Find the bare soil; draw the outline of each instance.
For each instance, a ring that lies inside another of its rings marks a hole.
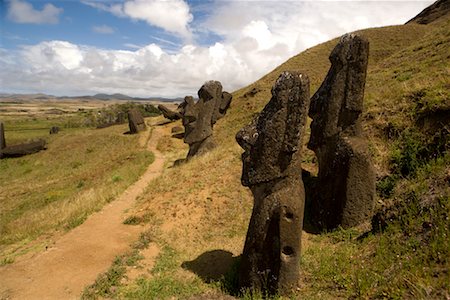
[[[162,173],[164,166],[165,158],[156,148],[157,143],[166,128],[157,126],[153,130],[146,146],[155,154],[155,160],[137,182],[132,185],[117,199],[109,204],[100,211],[92,215],[81,225],[61,237],[50,247],[45,251],[28,258],[16,262],[10,265],[0,267],[0,299],[75,299],[79,297],[85,286],[93,283],[99,274],[105,272],[110,266],[115,257],[129,249],[131,243],[137,239],[140,233],[144,230],[144,226],[134,226],[124,225],[123,221],[128,217],[127,211],[133,206],[137,197],[141,195],[151,181]],[[150,245],[151,253],[159,253],[155,245]],[[154,257],[154,254],[146,256]],[[151,266],[150,260],[147,264]]]

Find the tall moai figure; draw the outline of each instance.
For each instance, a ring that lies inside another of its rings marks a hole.
[[[3,123],[0,122],[0,150],[5,148],[6,147],[6,143],[4,131],[4,127]]]
[[[319,89],[312,97],[309,115],[312,119],[310,140],[307,147],[314,151],[318,159],[319,169],[317,188],[311,204],[311,220],[324,229],[331,229],[341,226],[345,228],[355,226],[370,218],[374,206],[375,186],[375,174],[368,150],[368,142],[363,136],[360,116],[363,109],[363,102],[369,51],[369,43],[367,39],[354,33],[342,36],[339,42],[330,55],[331,67],[324,81]]]
[[[215,147],[215,143],[213,137],[213,126],[217,120],[223,117],[230,105],[232,98],[231,94],[222,90],[222,86],[220,82],[216,81],[208,81],[202,86],[198,92],[199,101],[195,102],[192,96],[185,97],[184,101],[180,106],[180,112],[182,116],[182,121],[185,128],[184,142],[189,144],[189,151],[187,157],[188,160],[194,156],[203,154],[209,151]]]
[[[272,89],[272,98],[264,108],[258,117],[237,133],[236,140],[245,151],[242,155],[243,168],[241,181],[243,185],[250,188],[254,197],[254,205],[243,251],[239,273],[239,284],[241,288],[247,288],[251,290],[258,290],[268,295],[277,293],[284,294],[288,293],[298,285],[299,275],[299,267],[305,196],[305,191],[301,176],[301,156],[302,140],[310,101],[309,88],[309,80],[306,75],[296,72],[282,72]]]
[[[146,129],[146,126],[145,121],[141,113],[138,109],[134,108],[128,111],[128,117],[130,133],[134,134],[144,130]]]

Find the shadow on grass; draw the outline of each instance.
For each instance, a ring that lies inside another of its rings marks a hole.
[[[192,261],[187,261],[182,263],[182,268],[189,270],[197,275],[206,283],[218,283],[223,291],[228,294],[234,296],[239,295],[238,280],[238,271],[240,259],[240,256],[234,256],[231,252],[223,250],[211,250],[213,251],[208,251],[202,254]]]

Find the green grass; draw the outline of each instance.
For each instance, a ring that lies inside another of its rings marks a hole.
[[[122,135],[126,130],[126,125],[97,130],[86,128],[63,130],[58,134],[50,136],[46,133],[48,149],[35,154],[18,158],[0,160],[0,182],[2,182],[2,191],[0,195],[0,251],[2,256],[14,255],[12,246],[26,240],[30,241],[49,231],[62,229],[68,230],[82,224],[87,216],[112,200],[134,182],[154,159],[153,154],[139,147],[138,136]],[[6,132],[7,140],[23,140],[24,134],[20,131]],[[32,120],[17,122],[18,129],[22,126],[28,128],[35,126],[39,127],[43,124]],[[27,138],[33,136],[30,131],[26,131]],[[35,137],[40,135],[34,130]]]

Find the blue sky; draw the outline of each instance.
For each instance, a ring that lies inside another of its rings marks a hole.
[[[60,95],[76,95],[117,92],[144,97],[152,96],[181,97],[187,94],[194,94],[204,81],[213,79],[221,81],[226,90],[232,91],[256,80],[290,57],[310,47],[350,31],[365,28],[401,24],[413,17],[434,1],[241,1],[127,0],[117,1],[95,0],[69,1],[53,0],[0,0],[1,17],[0,24],[0,92],[27,93],[44,93]]]

